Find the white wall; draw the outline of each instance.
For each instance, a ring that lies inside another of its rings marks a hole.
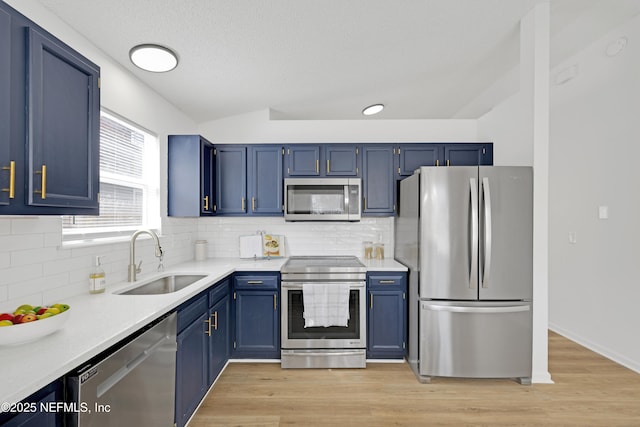
[[[122,243],[74,248],[62,246],[62,225],[60,217],[4,217],[0,218],[0,310],[9,309],[26,302],[36,304],[48,303],[88,291],[88,276],[94,255],[106,255],[104,260],[108,283],[125,280],[128,261],[128,243]],[[166,147],[167,133],[196,133],[195,123],[150,89],[52,14],[35,3],[15,0],[10,0],[6,2],[52,33],[99,65],[102,79],[101,98],[102,106],[144,127],[159,137],[161,149],[162,211],[166,213]],[[165,265],[171,265],[192,257],[192,243],[197,226],[196,221],[164,218],[161,241],[166,252]],[[139,241],[138,255],[143,259],[146,273],[154,269],[155,261],[149,241]]]
[[[640,372],[640,341],[638,337],[640,290],[640,192],[636,187],[640,181],[640,28],[640,17],[636,16],[574,56],[564,61],[552,70],[551,104],[550,233],[550,325],[552,329],[633,369]],[[621,36],[629,38],[626,50],[611,59],[604,54],[607,44]],[[553,75],[577,64],[579,73],[576,78],[562,85],[553,85]],[[609,206],[609,219],[598,220],[599,206]],[[576,244],[569,244],[568,233],[576,233]]]

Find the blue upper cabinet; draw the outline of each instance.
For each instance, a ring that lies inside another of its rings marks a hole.
[[[297,144],[285,146],[285,164],[284,177],[323,177],[327,176],[346,177],[353,177],[360,176],[360,170],[359,147],[354,144],[323,144],[319,145],[309,144]]]
[[[464,166],[487,165],[493,165],[493,144],[491,143],[482,144],[470,143],[458,143],[454,144],[448,144],[444,145],[444,150],[445,166]]]
[[[28,123],[28,175],[29,205],[38,206],[88,208],[98,208],[99,179],[99,68],[78,55],[69,48],[51,37],[32,28],[28,32],[28,96],[27,101]]]
[[[396,174],[396,177],[404,177],[412,175],[416,169],[422,166],[439,166],[444,164],[444,147],[440,144],[420,144],[400,144],[397,149],[398,160],[399,162]]]
[[[216,171],[216,204],[214,208],[217,215],[262,215],[277,216],[282,215],[283,195],[283,148],[279,145],[215,145]]]
[[[354,177],[359,176],[359,149],[356,145],[342,144],[332,144],[324,146],[324,168],[325,176],[333,176]]]
[[[215,149],[216,165],[216,204],[215,209],[216,213],[221,215],[228,214],[238,215],[247,213],[247,147],[239,145],[216,145]]]
[[[99,140],[100,110],[99,67],[4,3],[0,2],[0,138],[3,138],[0,151],[0,214],[18,214],[53,215],[68,214],[97,215],[99,211]]]
[[[393,164],[394,166],[394,147],[389,144],[371,144],[362,147],[363,167],[363,215],[381,215],[388,216],[393,215],[395,204],[395,194],[394,189],[395,185]]]
[[[10,96],[11,92],[11,81],[10,77],[11,73],[11,17],[7,11],[0,9],[0,190],[0,206],[9,205],[11,196],[15,197],[15,159],[12,160],[10,146],[11,133],[10,124],[12,123],[11,104]],[[10,195],[10,187],[14,189]]]
[[[320,158],[320,146],[309,144],[302,144],[300,145],[291,145],[285,147],[286,153],[286,169],[285,176],[320,176],[321,159]]]
[[[274,216],[283,214],[283,148],[278,145],[254,145],[248,147],[249,167],[247,173],[248,177],[250,201],[247,211],[248,214],[255,215],[267,215]]]
[[[214,155],[214,145],[199,135],[169,135],[168,140],[168,216],[192,217],[213,215],[215,202],[214,193],[215,160]]]

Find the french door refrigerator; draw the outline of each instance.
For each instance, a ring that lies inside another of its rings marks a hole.
[[[408,357],[410,365],[421,382],[429,382],[432,377],[516,378],[523,383],[530,383],[532,364],[532,293],[533,223],[533,173],[530,167],[481,167],[422,167],[411,176],[400,182],[398,215],[395,226],[395,258],[409,268],[409,330]]]

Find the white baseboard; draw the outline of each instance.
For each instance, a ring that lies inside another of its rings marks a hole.
[[[550,322],[549,325],[549,329],[605,357],[623,366],[632,370],[637,373],[640,373],[640,362],[629,359],[628,358],[602,346],[580,335],[560,327]]]

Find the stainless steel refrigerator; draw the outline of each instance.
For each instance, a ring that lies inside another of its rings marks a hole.
[[[395,226],[395,258],[409,268],[409,329],[408,358],[411,366],[420,381],[427,382],[433,377],[516,378],[523,383],[530,383],[532,364],[532,305],[533,209],[533,173],[531,167],[422,167],[413,175],[399,182],[399,210]]]

